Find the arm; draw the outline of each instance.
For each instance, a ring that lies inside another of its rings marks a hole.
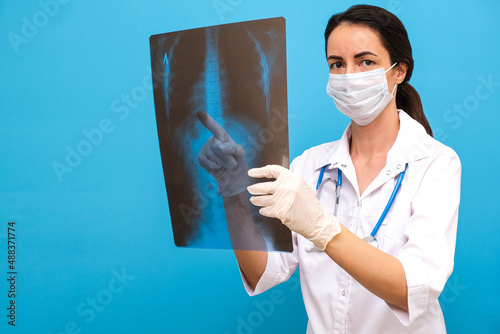
[[[387,302],[405,310],[408,310],[406,278],[403,267],[398,259],[381,251],[362,240],[340,224],[337,218],[327,212],[326,208],[319,202],[310,186],[299,176],[280,166],[267,166],[263,168],[249,170],[249,174],[254,177],[262,177],[275,178],[276,181],[252,185],[248,189],[251,194],[256,195],[251,198],[251,202],[258,206],[262,206],[260,213],[265,216],[278,218],[288,227],[313,242],[319,250],[323,251],[367,289]]]
[[[369,291],[385,301],[406,311],[408,310],[407,289],[407,285],[406,278],[403,266],[397,258],[386,253],[372,246],[355,235],[345,227],[341,226],[341,232],[330,241],[325,249],[325,253],[334,261]]]
[[[251,198],[252,203],[262,207],[259,212],[266,216],[279,218],[286,226],[313,242],[319,250],[324,251],[327,255],[367,289],[388,303],[401,321],[406,324],[410,323],[426,310],[438,297],[452,271],[460,188],[460,163],[456,154],[445,153],[434,157],[425,168],[419,168],[415,179],[417,189],[411,205],[412,216],[405,224],[403,233],[407,241],[397,256],[387,254],[368,244],[341,225],[337,218],[327,212],[317,199],[311,187],[299,176],[279,166],[269,166],[249,171],[250,176],[276,178],[276,181],[249,187],[250,194],[257,195]],[[447,177],[442,177],[445,170]],[[397,309],[404,310],[398,313]]]
[[[426,162],[420,161],[420,166],[412,170],[412,188],[415,192],[409,203],[411,214],[401,230],[401,241],[404,245],[394,257],[368,245],[354,235],[349,230],[342,228],[342,232],[329,243],[325,252],[361,284],[370,291],[388,303],[402,323],[408,324],[414,321],[436,301],[453,269],[453,264],[460,197],[460,186],[461,168],[459,158],[452,150],[444,148]],[[396,310],[393,306],[405,311]]]
[[[254,290],[266,267],[268,255],[267,251],[261,251],[266,249],[266,243],[258,227],[254,221],[246,192],[246,191],[232,196],[223,198],[224,205],[230,238],[238,264],[247,281]]]
[[[337,218],[330,214],[326,210],[317,200],[311,188],[300,177],[290,172],[286,171],[293,181],[289,182],[275,174],[267,177],[278,177],[276,184],[267,189],[262,189],[266,185],[258,184],[249,187],[250,193],[261,195],[251,198],[252,203],[265,206],[260,209],[261,214],[278,218],[291,229],[314,242],[317,248],[323,251],[334,261],[367,289],[388,303],[396,306],[404,310],[408,310],[406,276],[402,265],[398,259],[372,246],[341,225]],[[269,195],[274,188],[278,188],[273,195]],[[266,205],[273,202],[271,206]]]
[[[225,130],[205,112],[199,111],[197,115],[201,123],[213,134],[204,145],[198,156],[199,164],[214,177],[219,187],[219,191],[222,195],[228,230],[234,252],[240,268],[245,278],[251,287],[255,288],[265,270],[268,257],[266,243],[262,234],[254,219],[252,209],[249,204],[246,188],[251,182],[247,174],[248,168],[245,151],[243,147],[234,142]]]

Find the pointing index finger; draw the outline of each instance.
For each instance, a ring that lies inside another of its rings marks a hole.
[[[226,142],[229,141],[229,136],[225,130],[209,115],[206,112],[202,111],[197,111],[197,116],[201,123],[218,139],[222,142]]]

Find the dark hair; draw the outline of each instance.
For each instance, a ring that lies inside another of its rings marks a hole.
[[[333,15],[328,22],[325,32],[325,52],[327,49],[328,39],[332,31],[342,23],[360,24],[371,28],[377,32],[384,46],[389,53],[391,60],[391,64],[396,63],[405,63],[408,68],[405,79],[398,87],[396,95],[396,102],[397,108],[402,109],[423,126],[428,134],[432,137],[432,130],[424,113],[420,97],[416,90],[408,83],[411,77],[414,65],[411,45],[409,41],[407,32],[401,21],[393,14],[379,7],[368,5],[356,5],[349,8],[344,12]]]

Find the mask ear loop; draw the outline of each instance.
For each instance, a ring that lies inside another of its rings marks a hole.
[[[385,71],[385,73],[386,73],[396,66],[398,63],[399,62],[395,62],[390,68]],[[396,92],[397,84],[395,84],[393,89],[391,95],[394,95],[395,90]]]
[[[394,95],[395,92],[397,87],[397,84],[395,84],[391,94]]]
[[[395,62],[390,68],[385,71],[385,73],[386,73],[396,66],[398,63],[399,62]]]

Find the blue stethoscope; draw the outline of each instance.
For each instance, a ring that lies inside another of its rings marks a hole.
[[[406,164],[404,171],[399,174],[396,184],[388,202],[378,221],[369,236],[362,239],[378,249],[379,243],[375,236],[379,229],[387,214],[391,207],[398,192],[405,174],[408,164]],[[338,168],[338,176],[336,186],[336,200],[334,212],[334,215],[337,216],[337,212],[340,196],[340,189],[342,182],[342,172],[340,168]],[[319,189],[323,181],[324,173],[326,169],[331,164],[327,164],[321,168],[316,188],[316,196],[318,197],[319,193]]]

